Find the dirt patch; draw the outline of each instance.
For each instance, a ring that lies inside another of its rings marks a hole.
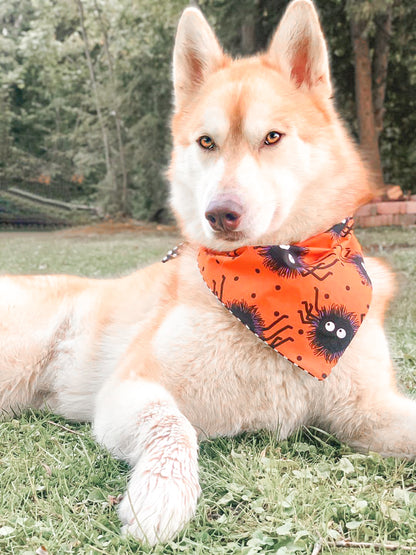
[[[89,225],[74,227],[65,229],[58,232],[61,236],[74,237],[104,235],[110,235],[124,233],[177,233],[179,229],[174,225],[168,225],[137,221],[138,220],[116,221],[110,220]]]

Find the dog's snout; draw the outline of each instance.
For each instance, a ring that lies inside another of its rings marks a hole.
[[[228,232],[235,231],[239,226],[243,212],[243,208],[240,203],[232,199],[227,198],[225,199],[219,199],[211,201],[205,213],[205,217],[214,231],[223,231]]]

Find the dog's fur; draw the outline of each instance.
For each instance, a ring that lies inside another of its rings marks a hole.
[[[411,458],[416,454],[416,403],[398,393],[382,325],[384,309],[392,290],[392,280],[379,262],[367,259],[367,268],[375,287],[370,310],[353,341],[327,380],[319,382],[263,344],[226,311],[204,285],[195,260],[199,244],[224,251],[248,244],[280,244],[302,240],[326,229],[349,215],[372,195],[367,171],[338,118],[333,105],[326,46],[313,4],[308,0],[295,0],[288,8],[265,55],[234,61],[224,55],[209,25],[197,9],[187,8],[179,22],[174,55],[175,111],[172,124],[174,145],[169,175],[172,187],[171,203],[188,245],[180,256],[164,265],[159,263],[121,279],[98,281],[67,276],[3,277],[0,281],[1,336],[0,409],[13,414],[27,407],[48,407],[67,418],[91,420],[97,440],[132,465],[132,476],[119,512],[125,531],[151,544],[171,538],[194,514],[198,498],[197,439],[263,429],[276,430],[283,439],[303,425],[318,425],[358,449]],[[231,199],[238,201],[242,214],[236,231],[215,231],[205,216],[208,204]],[[211,150],[203,149],[197,139],[207,134],[217,145]],[[271,130],[283,134],[276,145],[265,144],[264,139]]]

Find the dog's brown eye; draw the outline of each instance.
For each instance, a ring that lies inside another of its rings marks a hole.
[[[276,131],[270,131],[265,138],[264,143],[267,145],[271,145],[275,144],[281,139],[282,135],[282,134]]]
[[[197,142],[202,148],[208,150],[212,150],[216,146],[212,138],[206,135],[204,135],[199,138]]]

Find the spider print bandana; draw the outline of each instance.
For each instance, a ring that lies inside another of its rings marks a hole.
[[[369,308],[372,292],[371,282],[364,265],[361,247],[352,230],[353,220],[349,218],[325,232],[297,244],[242,247],[230,252],[218,252],[203,248],[199,250],[198,265],[206,285],[228,310],[259,338],[291,362],[321,381],[328,376],[354,337]]]

